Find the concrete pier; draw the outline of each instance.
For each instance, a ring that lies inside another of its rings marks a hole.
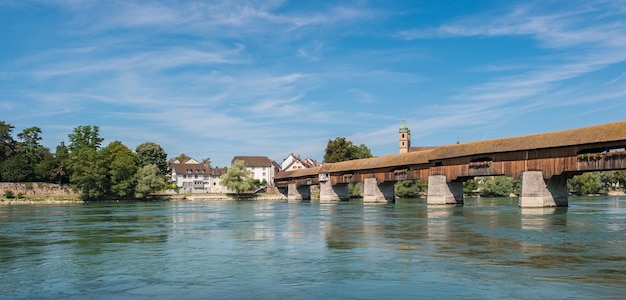
[[[288,186],[287,200],[290,201],[294,201],[309,200],[311,199],[310,186],[307,185],[299,186],[298,187],[296,183],[289,183]]]
[[[524,208],[537,207],[545,207],[568,206],[567,176],[563,175],[554,176],[549,179],[544,179],[542,171],[528,171],[522,173],[521,180],[521,184],[519,200],[519,206]]]
[[[463,182],[447,182],[445,175],[432,175],[428,177],[428,181],[427,204],[432,205],[462,204],[463,204]]]
[[[320,202],[333,202],[349,200],[349,193],[348,184],[340,184],[332,185],[331,181],[324,181],[320,183]]]
[[[395,187],[394,182],[384,182],[379,185],[376,178],[366,178],[363,183],[364,187],[363,200],[364,203],[391,203],[395,202]]]

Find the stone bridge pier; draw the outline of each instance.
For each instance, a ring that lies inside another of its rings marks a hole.
[[[547,207],[568,206],[568,199],[567,176],[566,174],[554,176],[549,179],[544,179],[542,171],[527,171],[522,173],[521,178],[521,184],[519,200],[519,206],[523,208],[540,207]]]
[[[299,186],[295,183],[290,183],[289,185],[288,183],[287,200],[289,201],[293,201],[310,200],[311,198],[310,186],[306,185]]]
[[[463,204],[463,182],[447,182],[445,175],[430,175],[428,179],[427,204],[431,205]]]
[[[364,188],[363,197],[363,203],[391,203],[395,202],[395,187],[394,182],[385,182],[378,184],[377,179],[375,178],[365,178],[363,184]]]
[[[333,185],[331,181],[327,180],[328,181],[320,181],[320,202],[331,202],[344,201],[349,200],[349,195],[350,197],[349,191],[348,184],[337,184]]]

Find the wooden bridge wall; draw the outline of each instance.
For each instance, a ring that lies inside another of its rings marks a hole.
[[[615,142],[584,146],[579,145],[552,149],[541,149],[525,151],[486,154],[442,160],[443,166],[432,165],[430,175],[446,175],[448,181],[463,180],[479,176],[492,176],[503,175],[519,179],[524,171],[542,171],[544,178],[548,179],[554,176],[565,174],[571,176],[589,171],[621,170],[626,169],[626,165],[624,161],[624,156],[606,157],[597,160],[581,161],[578,153],[594,152],[609,149],[624,148],[623,142]],[[480,159],[492,161],[489,167],[481,168],[470,168],[469,163],[473,160],[482,160]],[[427,178],[412,178],[426,180]]]
[[[615,156],[592,160],[580,160],[579,153],[592,153],[604,150],[624,147],[624,140],[615,142],[603,143],[591,145],[578,145],[566,147],[497,153],[492,153],[452,158],[436,159],[426,163],[374,170],[355,170],[338,174],[331,174],[330,179],[333,185],[340,184],[362,182],[366,178],[376,178],[379,183],[404,180],[428,180],[429,175],[445,175],[448,181],[463,181],[478,176],[492,176],[503,175],[519,179],[524,171],[542,171],[544,178],[548,179],[554,176],[565,174],[571,176],[589,171],[622,170],[626,169],[626,155]],[[278,184],[289,182],[294,182],[300,185],[319,184],[317,175],[308,174],[304,177],[288,179],[283,177]],[[488,167],[478,168],[470,168],[470,161],[492,161]]]

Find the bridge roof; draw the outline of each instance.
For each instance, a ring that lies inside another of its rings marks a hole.
[[[278,172],[275,176],[276,179],[289,178],[297,178],[306,177],[317,176],[321,171],[322,166],[316,166],[316,167],[300,169],[292,170],[288,171]]]
[[[281,172],[276,175],[276,179],[306,177],[323,173],[346,173],[357,170],[395,169],[418,164],[426,164],[434,160],[479,155],[487,155],[495,153],[510,152],[563,147],[577,145],[591,144],[607,142],[626,141],[626,121],[561,131],[514,137],[440,146],[429,150],[412,152],[334,163],[326,163],[318,167],[292,171]]]
[[[626,136],[626,122],[617,122],[608,124],[561,131],[514,137],[442,146],[433,149],[431,153],[430,159],[433,160],[484,154],[531,150],[538,149],[555,148],[576,145],[589,144],[624,140]]]
[[[371,158],[354,160],[322,165],[321,172],[334,173],[338,173],[356,170],[369,170],[387,168],[394,168],[412,165],[415,164],[428,163],[430,154],[432,150],[424,150],[426,151],[421,151],[390,155]]]

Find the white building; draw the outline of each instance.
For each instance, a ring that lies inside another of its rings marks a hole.
[[[238,160],[242,160],[248,170],[252,173],[252,177],[262,182],[265,181],[269,186],[273,185],[273,180],[279,166],[279,165],[265,156],[235,156],[231,162],[231,164]]]
[[[315,167],[321,165],[316,161],[310,158],[305,158],[307,159],[302,160],[299,155],[295,156],[292,152],[290,155],[285,158],[281,164],[281,171],[288,171]]]
[[[227,172],[227,168],[210,168],[208,165],[200,163],[193,159],[189,159],[183,162],[175,161],[172,164],[172,182],[178,186],[177,193],[229,193],[228,189],[220,184],[220,176]]]

